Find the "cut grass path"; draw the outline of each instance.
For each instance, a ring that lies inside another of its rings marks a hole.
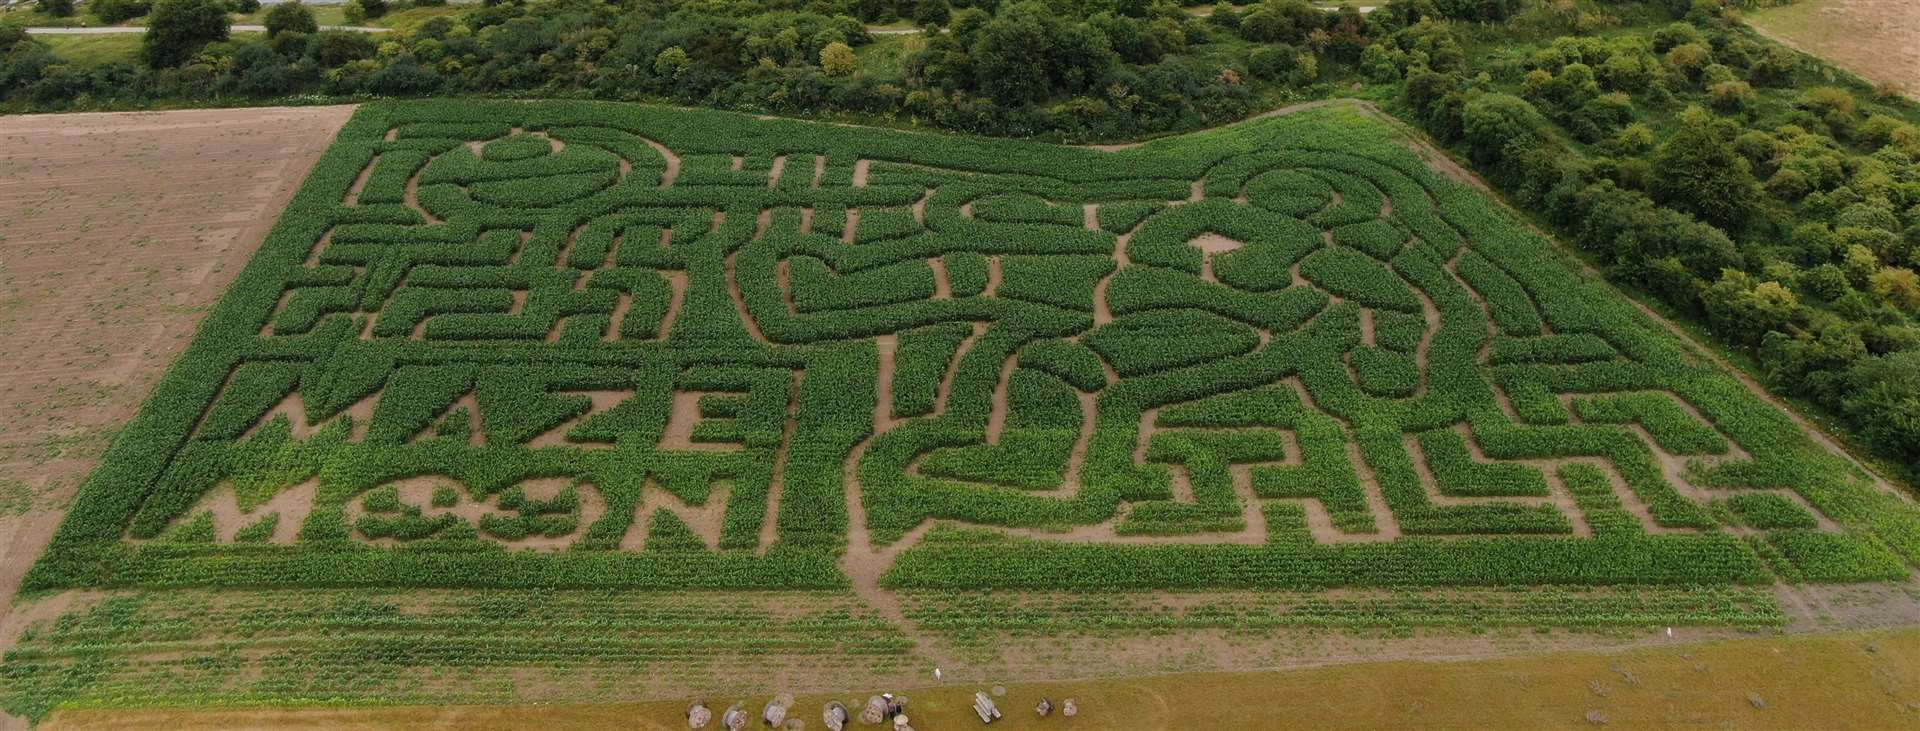
[[[993,728],[1261,729],[1500,728],[1561,729],[1621,728],[1864,729],[1912,728],[1920,712],[1920,630],[1745,639],[1617,652],[1578,652],[1471,661],[1361,663],[1279,672],[1189,674],[1127,679],[1010,685],[996,702],[1006,717]],[[56,712],[42,728],[52,730],[295,728],[411,729],[416,728],[508,729],[683,729],[686,699],[642,704],[348,708],[73,710]],[[973,728],[979,725],[969,707],[973,693],[988,687],[952,683],[931,688],[905,689],[914,726],[929,729]],[[857,710],[874,688],[799,698],[791,715],[813,727],[826,700],[837,699]],[[1081,712],[1075,719],[1037,718],[1031,707],[1042,697],[1075,699]],[[706,697],[716,713],[739,700],[756,716],[767,698]]]

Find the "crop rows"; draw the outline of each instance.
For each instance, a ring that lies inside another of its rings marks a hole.
[[[251,592],[118,593],[28,629],[0,669],[0,700],[14,713],[40,718],[51,703],[113,706],[180,703],[441,702],[539,698],[549,684],[576,701],[599,692],[668,694],[715,688],[730,673],[833,673],[814,666],[824,658],[856,658],[861,672],[883,672],[912,658],[912,642],[845,592],[769,592],[746,596],[730,593],[513,590],[477,593],[406,590],[299,590]]]
[[[423,102],[365,105],[88,483],[28,583],[32,589],[90,586],[838,589],[873,555],[893,559],[883,585],[929,589],[1701,585],[1897,579],[1920,554],[1920,512],[1882,493],[1728,376],[1706,368],[1488,200],[1436,176],[1377,122],[1337,107],[1110,152],[611,104]]]

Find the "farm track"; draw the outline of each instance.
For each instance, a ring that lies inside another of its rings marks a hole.
[[[25,29],[30,35],[113,35],[144,34],[148,29],[143,26],[101,26],[99,27],[29,27]],[[326,25],[317,27],[321,31],[339,31],[377,34],[390,32],[394,29],[368,26]],[[267,27],[260,25],[239,24],[230,26],[230,31],[238,33],[266,33]]]
[[[1011,685],[1001,704],[1008,716],[994,728],[1033,729],[1060,727],[1063,719],[1034,719],[1023,707],[1041,696],[1078,698],[1082,716],[1069,725],[1091,728],[1160,729],[1248,728],[1327,731],[1417,728],[1591,728],[1590,713],[1624,729],[1672,726],[1679,717],[1691,728],[1893,728],[1908,725],[1920,633],[1911,630],[1808,637],[1742,638],[1702,644],[1488,658],[1423,658],[1417,661],[1373,661],[1256,673],[1188,673],[1145,678],[1066,680]],[[613,727],[684,728],[684,702],[667,700],[649,703],[234,709],[106,709],[57,712],[46,727],[51,730],[212,729],[269,727],[386,729],[491,728],[603,729]],[[921,708],[912,714],[921,728],[967,728],[977,723],[966,706],[969,687],[906,688]],[[817,710],[828,698],[847,702],[854,689],[837,689],[799,697],[796,707],[812,729]]]

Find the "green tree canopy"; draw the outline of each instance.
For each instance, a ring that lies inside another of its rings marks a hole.
[[[180,66],[208,43],[227,40],[230,28],[226,4],[217,0],[158,0],[149,19],[148,31],[143,35],[142,58],[151,68],[162,68]]]
[[[1707,222],[1732,230],[1740,229],[1753,207],[1759,188],[1752,174],[1750,164],[1719,131],[1713,116],[1695,107],[1682,115],[1683,126],[1658,148],[1653,158],[1654,174],[1651,193],[1660,203],[1694,215]]]
[[[275,5],[267,14],[264,20],[264,24],[270,37],[286,32],[295,32],[309,34],[317,33],[318,28],[317,23],[311,11],[297,0]]]

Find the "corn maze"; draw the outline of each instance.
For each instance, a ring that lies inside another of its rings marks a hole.
[[[363,106],[80,494],[28,587],[526,587],[664,589],[1316,589],[1339,587],[1716,585],[1897,580],[1920,555],[1916,510],[1807,438],[1786,416],[1695,356],[1490,201],[1433,173],[1391,128],[1352,108],[1330,107],[1114,151],[938,136],[626,104],[431,102]]]

